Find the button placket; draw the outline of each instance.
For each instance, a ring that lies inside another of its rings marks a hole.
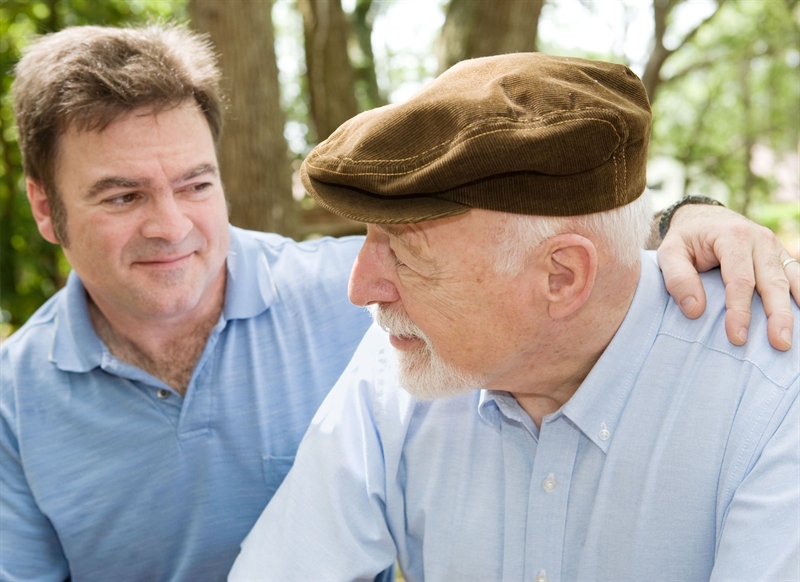
[[[534,579],[540,581],[559,580],[561,575],[561,566],[564,550],[564,532],[566,521],[570,484],[581,433],[565,416],[545,420],[541,426],[530,486],[526,546],[527,562],[533,571],[528,576],[538,572],[540,577]]]

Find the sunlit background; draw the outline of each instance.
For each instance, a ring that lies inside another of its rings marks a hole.
[[[794,256],[800,254],[800,10],[798,0],[548,0],[541,9],[536,32],[536,49],[554,54],[604,59],[627,64],[643,78],[658,49],[666,55],[651,93],[654,116],[648,183],[660,208],[687,194],[710,195],[776,231]],[[0,106],[1,158],[0,168],[0,338],[9,335],[64,282],[69,266],[58,249],[40,240],[26,201],[9,94],[13,66],[30,36],[76,24],[134,25],[154,18],[189,22],[194,3],[217,1],[225,11],[226,0],[4,0],[0,5],[0,52],[2,71]],[[371,93],[357,82],[352,87],[358,110],[404,100],[439,73],[444,47],[441,34],[451,7],[446,0],[325,0],[345,12],[346,52],[353,67],[374,71],[376,86]],[[303,0],[276,0],[271,11],[287,152],[287,166],[295,169],[321,135],[312,111],[305,48]],[[298,238],[345,232],[317,209],[296,179],[280,193],[287,201],[265,203],[264,214],[296,217],[275,229]],[[357,33],[367,30],[372,56],[357,39]],[[667,14],[663,29],[656,35],[656,13]],[[525,4],[534,0],[509,0]],[[234,207],[237,200],[228,188]]]

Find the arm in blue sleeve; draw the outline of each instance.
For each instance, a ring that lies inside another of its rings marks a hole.
[[[386,521],[386,476],[381,439],[375,420],[376,414],[372,400],[372,379],[359,377],[369,365],[369,358],[362,358],[363,368],[356,364],[364,346],[363,342],[353,360],[316,415],[299,448],[293,468],[243,543],[241,552],[229,576],[229,580],[371,580],[393,565],[396,557],[396,548]]]
[[[22,580],[53,581],[60,582],[69,578],[68,565],[57,536],[50,522],[38,507],[24,472],[17,438],[14,431],[16,416],[11,395],[11,380],[8,376],[8,361],[3,361],[3,397],[0,401],[0,581],[7,582]]]
[[[800,575],[800,405],[796,395],[794,402],[748,474],[738,487],[732,499],[722,531],[711,580],[797,580]]]

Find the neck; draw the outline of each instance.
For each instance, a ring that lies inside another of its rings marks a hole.
[[[187,389],[195,365],[202,353],[212,329],[219,319],[223,308],[225,281],[224,275],[209,293],[209,299],[201,302],[191,311],[176,317],[141,319],[107,309],[102,309],[87,292],[87,300],[90,318],[96,331],[111,353],[118,359],[142,369],[159,379],[182,395]]]
[[[618,269],[612,274],[598,275],[592,295],[579,310],[562,320],[550,321],[550,325],[531,334],[538,338],[530,344],[534,347],[527,355],[528,364],[521,374],[516,375],[518,381],[510,382],[498,389],[509,391],[539,427],[543,417],[556,411],[568,401],[580,386],[615,335],[626,315],[631,304],[638,282],[640,269],[638,265],[635,269]]]

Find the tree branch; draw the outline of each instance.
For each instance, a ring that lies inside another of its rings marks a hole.
[[[663,38],[666,31],[666,22],[671,12],[681,0],[653,0],[654,25],[655,30],[654,39],[654,46],[642,77],[650,102],[654,101],[656,92],[662,81],[661,70],[664,64],[669,57],[693,39],[701,28],[707,25],[718,13],[726,0],[717,0],[717,7],[713,13],[707,17],[691,30],[677,46],[668,50],[663,44]]]
[[[669,50],[670,55],[689,43],[695,37],[699,30],[709,23],[719,12],[721,7],[725,4],[726,0],[717,0],[717,6],[716,10],[702,21],[692,30],[687,34],[677,47]]]

